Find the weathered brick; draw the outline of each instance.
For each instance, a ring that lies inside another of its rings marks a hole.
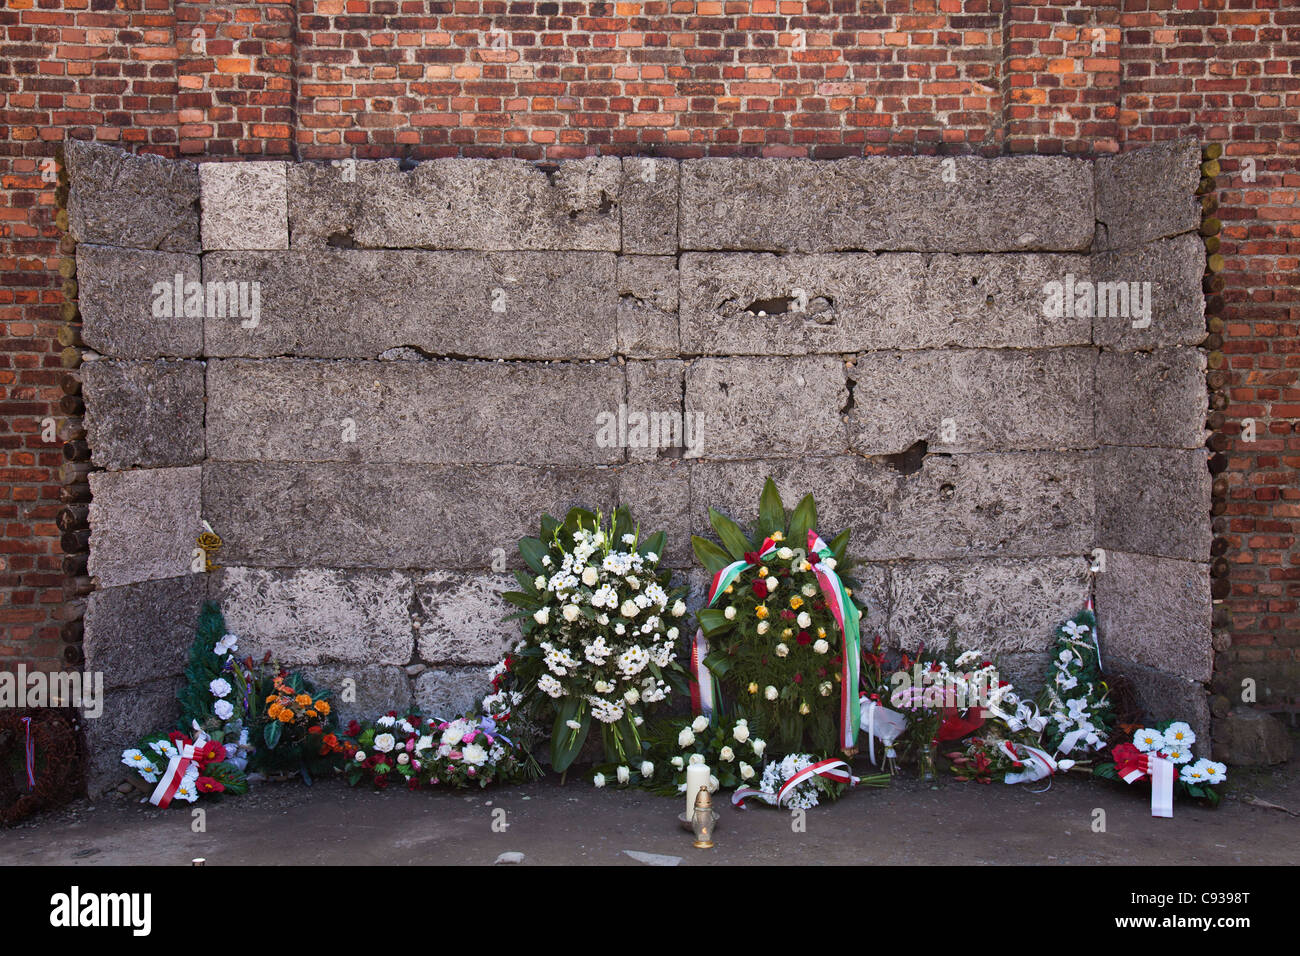
[[[799,159],[705,159],[684,161],[681,174],[681,247],[687,250],[734,249],[815,252],[847,250],[944,252],[1083,251],[1091,244],[1094,228],[1091,163],[1057,157],[1031,156],[998,158],[872,157],[824,162]]]
[[[197,537],[202,532],[200,466],[112,472],[92,472],[89,479],[93,498],[90,508],[90,551],[87,569],[101,588],[190,574]]]
[[[500,574],[433,571],[415,580],[416,597],[419,603],[418,655],[422,660],[444,665],[453,664],[491,665],[497,663],[519,637],[516,624],[503,620],[516,609],[501,599],[502,592],[520,589],[513,576]]]
[[[100,361],[87,363],[81,372],[86,409],[85,425],[95,464],[115,471],[136,467],[163,467],[199,464],[203,460],[205,400],[203,364],[191,361],[162,361],[142,362]]]
[[[82,335],[87,345],[105,355],[119,358],[194,357],[203,353],[203,318],[201,314],[184,315],[184,289],[202,280],[199,257],[180,253],[154,252],[85,244],[78,246],[77,263],[78,303],[83,322]],[[183,308],[177,311],[175,291],[179,274]]]
[[[523,462],[534,464],[615,463],[625,459],[622,446],[601,444],[597,416],[604,411],[614,415],[626,400],[624,369],[612,364],[561,363],[553,364],[476,362],[263,360],[214,360],[208,364],[209,411],[207,421],[210,458],[224,460],[480,463]]]
[[[596,253],[541,254],[537,253],[488,254],[324,250],[286,253],[213,253],[204,257],[205,280],[260,282],[261,314],[257,327],[247,328],[238,318],[210,319],[206,326],[206,353],[216,356],[292,355],[305,357],[376,358],[389,349],[412,346],[437,357],[559,359],[608,358],[616,353],[615,256]]]
[[[1095,313],[1093,337],[1096,344],[1118,349],[1149,349],[1165,346],[1189,346],[1199,344],[1205,337],[1204,300],[1200,282],[1205,268],[1205,251],[1201,240],[1195,234],[1157,241],[1118,252],[1099,253],[1092,259],[1092,278],[1097,283],[1126,283],[1132,292],[1133,283],[1151,283],[1148,296],[1140,284],[1139,295],[1150,307],[1149,317],[1136,316],[1131,303],[1128,313],[1101,315]]]

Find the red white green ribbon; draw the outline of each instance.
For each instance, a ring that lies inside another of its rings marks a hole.
[[[704,715],[712,725],[715,709],[714,687],[712,674],[704,664],[709,648],[708,642],[701,629],[697,629],[697,633],[692,641],[691,650],[690,671],[692,676],[690,690],[694,715]]]
[[[822,559],[813,565],[813,570],[842,635],[841,714],[840,722],[842,746],[847,749],[855,746],[860,728],[859,675],[860,659],[860,613],[852,601],[843,582],[831,567],[826,566],[825,560],[833,558],[833,552],[813,529],[808,530],[808,550]]]
[[[764,540],[760,549],[757,553],[746,553],[743,559],[732,563],[718,571],[713,578],[708,598],[708,606],[712,606],[719,595],[723,593],[741,573],[758,564],[765,558],[775,552],[777,543],[770,537]]]
[[[771,805],[780,806],[798,785],[815,776],[823,776],[834,782],[854,786],[860,779],[851,774],[849,765],[843,760],[836,758],[829,758],[813,764],[790,777],[781,787],[778,792],[774,794],[751,787],[739,787],[733,793],[731,799],[734,806],[743,810],[745,800],[751,797],[757,798]]]

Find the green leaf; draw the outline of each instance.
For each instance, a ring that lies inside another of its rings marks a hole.
[[[812,494],[808,494],[800,502],[791,514],[790,525],[790,546],[794,548],[808,549],[808,531],[815,528],[817,517],[816,507]],[[814,557],[809,554],[808,561],[815,563]]]
[[[846,561],[845,557],[851,530],[846,528],[828,544],[831,549],[838,565],[846,566]]]
[[[709,510],[710,522],[717,533],[724,546],[731,554],[734,560],[739,560],[743,558],[745,553],[754,550],[754,546],[745,535],[739,525],[710,506]]]
[[[521,569],[515,569],[514,574],[524,593],[531,595],[537,595],[537,589],[534,583],[534,579]]]
[[[776,531],[785,531],[786,517],[783,503],[773,480],[770,476],[766,479],[760,499],[759,518],[759,530],[765,537]]]
[[[732,664],[732,659],[724,652],[716,651],[706,655],[704,662],[705,666],[714,674],[720,678],[724,678],[731,668]]]
[[[620,505],[614,513],[611,525],[611,535],[615,544],[620,545],[623,534],[635,533],[636,527],[629,508],[625,505]]]
[[[596,514],[579,507],[573,507],[566,516],[563,525],[563,533],[571,536],[580,526],[590,529],[594,528],[597,522]]]
[[[706,635],[712,635],[729,629],[734,626],[734,622],[726,619],[723,609],[715,608],[700,609],[696,614],[698,623]]]
[[[648,538],[641,541],[638,548],[638,553],[643,556],[650,553],[657,554],[661,559],[663,555],[663,551],[666,541],[666,536],[663,531],[659,531]]]
[[[561,522],[549,514],[544,514],[541,519],[541,540],[546,543],[551,542],[555,533],[561,526]]]
[[[281,737],[281,725],[279,721],[272,721],[265,726],[263,734],[266,744],[269,749],[275,749]]]
[[[511,592],[502,592],[502,598],[509,603],[521,608],[532,610],[538,606],[538,598],[519,592]]]
[[[565,697],[558,710],[551,737],[551,759],[553,770],[563,773],[574,762],[585,742],[590,728],[590,711],[585,700],[578,697]],[[575,730],[568,726],[568,720],[578,720],[581,729]]]
[[[697,559],[711,574],[715,574],[732,563],[733,559],[717,545],[708,539],[692,535],[692,547]]]
[[[533,538],[524,538],[519,540],[519,550],[527,565],[537,574],[545,574],[546,570],[541,559],[547,554],[548,549],[540,540]]]

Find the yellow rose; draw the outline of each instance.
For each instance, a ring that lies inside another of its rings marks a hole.
[[[804,603],[802,598],[796,595],[790,599],[789,604],[791,609],[798,610]]]
[[[784,540],[784,534],[780,531],[774,531],[770,536],[774,542],[779,542]]]
[[[751,682],[748,686],[748,692],[752,695],[758,693],[758,684]]]
[[[760,578],[765,578],[769,573],[768,569],[764,565],[758,569],[758,574]]]
[[[768,609],[765,605],[759,604],[755,610],[756,618],[757,616],[760,620],[768,617]]]

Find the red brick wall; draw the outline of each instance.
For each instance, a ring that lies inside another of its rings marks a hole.
[[[58,650],[55,616],[62,594],[53,517],[58,446],[40,443],[39,420],[51,412],[59,376],[56,196],[37,166],[66,134],[116,142],[133,149],[200,158],[502,156],[555,159],[598,152],[690,156],[736,154],[832,157],[880,152],[1022,152],[1100,154],[1187,135],[1226,145],[1218,184],[1228,287],[1222,350],[1229,377],[1228,507],[1215,524],[1231,566],[1232,645],[1219,656],[1220,684],[1253,675],[1277,705],[1300,696],[1300,551],[1294,537],[1300,512],[1297,264],[1300,10],[1276,0],[1106,0],[1092,3],[965,0],[335,0],[180,2],[176,0],[10,0],[0,16],[0,165],[0,274],[0,660],[49,661]],[[1244,417],[1256,420],[1256,442],[1238,435]],[[1242,181],[1247,159],[1255,161],[1254,182]]]

